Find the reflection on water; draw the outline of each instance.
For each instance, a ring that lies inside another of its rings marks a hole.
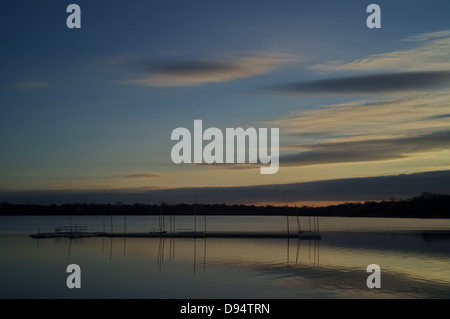
[[[425,231],[411,228],[410,224],[401,231],[355,231],[352,224],[347,231],[323,230],[329,222],[321,219],[322,241],[281,238],[109,238],[102,237],[70,239],[66,238],[33,239],[21,234],[0,235],[0,274],[0,298],[399,298],[450,298],[450,237],[448,231],[427,226]],[[66,266],[73,263],[81,267],[81,289],[67,289],[66,284]],[[367,266],[374,263],[381,267],[381,289],[366,288]],[[133,231],[132,226],[136,221],[130,216],[126,221],[127,231]],[[256,227],[253,219],[252,227]]]

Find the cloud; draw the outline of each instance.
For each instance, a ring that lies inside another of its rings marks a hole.
[[[322,142],[378,139],[408,136],[447,130],[450,126],[450,118],[446,116],[450,106],[450,92],[446,90],[423,93],[411,92],[404,96],[389,99],[356,101],[332,105],[326,105],[313,109],[289,114],[277,120],[265,123],[268,127],[279,127],[285,139],[302,138],[302,144]],[[292,144],[296,142],[288,142]]]
[[[441,30],[441,31],[425,33],[411,36],[405,39],[404,40],[404,41],[415,42],[419,42],[428,41],[432,39],[439,38],[450,38],[450,30]]]
[[[446,90],[423,93],[417,92],[402,96],[396,96],[391,99],[354,101],[340,104],[322,106],[314,109],[291,113],[279,119],[265,124],[270,127],[278,127],[282,133],[280,166],[296,166],[319,165],[339,163],[372,162],[399,159],[417,159],[436,151],[436,160],[442,160],[443,152],[450,150],[450,117],[448,113],[450,105],[450,92]]]
[[[442,171],[386,176],[344,179],[299,183],[248,186],[238,187],[210,187],[131,191],[127,190],[95,190],[23,191],[8,192],[4,191],[0,193],[0,201],[5,201],[13,203],[38,204],[61,204],[70,202],[91,203],[115,203],[119,201],[128,204],[141,203],[158,204],[162,202],[175,203],[193,203],[196,196],[197,202],[206,203],[249,204],[261,202],[275,202],[280,203],[304,201],[359,201],[388,199],[393,196],[397,198],[409,198],[420,194],[425,191],[450,194],[450,171]]]
[[[427,118],[423,120],[428,120],[441,119],[450,118],[450,114],[439,114],[441,115],[431,116],[428,118]]]
[[[392,92],[405,91],[413,91],[439,88],[450,83],[450,71],[419,71],[417,72],[408,72],[366,75],[350,77],[344,77],[287,84],[274,87],[272,90],[282,92],[300,94],[368,94]]]
[[[191,86],[212,83],[226,82],[265,74],[299,60],[291,55],[279,53],[264,53],[265,54],[227,56],[219,58],[215,58],[172,60],[143,59],[134,57],[130,58],[124,57],[113,59],[112,63],[120,65],[126,65],[133,68],[137,72],[145,74],[140,77],[124,81],[124,83],[148,86],[163,87]]]
[[[166,175],[151,173],[142,173],[140,174],[131,174],[121,176],[124,178],[156,178],[163,177]]]
[[[407,157],[411,154],[450,149],[450,131],[444,131],[410,137],[373,140],[366,140],[339,142],[333,143],[324,143],[305,145],[291,145],[291,149],[299,149],[303,152],[281,156],[280,158],[280,166],[298,166],[339,163],[344,163],[387,160],[403,158]]]
[[[48,82],[38,81],[24,81],[16,84],[15,87],[19,89],[37,89],[50,87],[50,85]]]
[[[410,71],[437,70],[450,70],[450,30],[445,30],[437,32],[427,33],[413,36],[404,40],[421,45],[408,49],[378,54],[370,55],[366,57],[349,62],[341,61],[333,61],[312,66],[312,69],[323,71],[357,71],[380,70],[406,70]]]

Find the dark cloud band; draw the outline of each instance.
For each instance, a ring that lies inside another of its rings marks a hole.
[[[444,131],[416,136],[390,139],[369,140],[329,143],[325,143],[310,145],[295,145],[291,147],[303,150],[295,154],[285,155],[280,158],[280,166],[301,166],[322,164],[345,163],[388,160],[406,157],[412,153],[416,153],[446,149],[450,149],[450,131]]]
[[[397,198],[409,198],[420,194],[425,191],[450,194],[450,171],[437,171],[433,172],[374,177],[341,179],[312,182],[287,184],[247,186],[241,187],[210,187],[136,191],[126,190],[42,191],[0,192],[0,201],[8,201],[12,203],[39,204],[61,204],[70,202],[89,203],[112,203],[121,202],[129,204],[138,203],[158,204],[162,202],[173,203],[193,203],[195,198],[202,203],[250,204],[260,202],[276,202],[281,203],[299,201],[359,201],[388,199],[393,196]]]
[[[344,77],[295,83],[290,83],[274,87],[271,90],[275,92],[280,92],[302,94],[364,94],[403,91],[420,90],[438,88],[445,85],[450,84],[450,71],[426,71],[422,72],[412,72],[394,73],[370,75],[350,77]]]

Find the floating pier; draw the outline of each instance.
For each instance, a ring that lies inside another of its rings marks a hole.
[[[287,220],[287,227],[286,232],[269,232],[271,231],[261,232],[233,231],[207,231],[206,226],[206,216],[205,214],[204,231],[197,231],[197,216],[195,211],[194,220],[194,227],[193,228],[175,230],[175,217],[170,216],[170,230],[166,232],[164,217],[162,213],[162,204],[161,206],[161,214],[158,218],[159,226],[156,231],[142,232],[127,232],[126,225],[126,217],[125,215],[123,232],[113,232],[113,221],[111,215],[111,227],[109,233],[105,229],[105,221],[103,218],[103,231],[89,232],[87,227],[75,225],[73,228],[70,217],[69,219],[70,225],[57,227],[54,232],[40,232],[38,227],[38,233],[29,235],[32,238],[42,239],[47,238],[79,238],[94,237],[127,238],[295,238],[309,240],[320,240],[321,236],[319,232],[319,221],[317,216],[313,217],[313,222],[314,226],[311,225],[311,219],[309,216],[309,230],[302,230],[298,216],[297,217],[297,232],[290,231],[289,216],[286,216]]]
[[[40,233],[30,235],[31,238],[37,238],[41,239],[46,238],[74,238],[97,237],[131,238],[157,238],[161,237],[166,238],[294,238],[314,240],[320,240],[321,236],[317,234],[308,232],[286,234],[288,233],[268,232],[210,232],[206,233],[204,232],[194,231],[192,232],[175,232],[171,233],[165,232],[153,232],[131,233],[119,233],[97,232],[62,232]]]

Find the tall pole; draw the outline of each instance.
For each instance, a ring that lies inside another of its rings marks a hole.
[[[319,223],[319,216],[317,216],[317,233],[320,234]]]
[[[288,238],[290,234],[289,227],[289,216],[288,215],[286,216],[287,220],[287,232]]]
[[[195,204],[194,209],[194,233],[196,233],[196,217],[197,213],[196,202],[196,196],[194,196],[194,200]]]
[[[314,233],[318,232],[316,230],[316,216],[313,217],[314,229]]]
[[[300,225],[299,218],[297,210],[297,206],[295,206],[296,214],[298,233],[302,232],[301,231]]]
[[[287,220],[286,218],[287,222],[287,232],[288,238],[290,234],[289,227],[289,211],[287,203],[286,204],[286,216]]]

